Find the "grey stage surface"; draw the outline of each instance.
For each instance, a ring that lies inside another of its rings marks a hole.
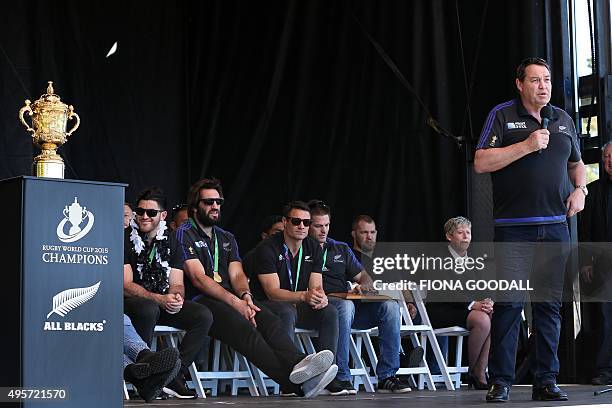
[[[252,397],[248,396],[228,397],[209,397],[205,399],[189,400],[179,400],[175,399],[159,400],[151,404],[146,404],[140,400],[125,401],[124,407],[166,406],[170,407],[195,408],[228,405],[235,405],[241,408],[263,408],[267,407],[278,408],[397,408],[431,408],[486,406],[491,407],[542,407],[565,406],[579,407],[583,406],[594,407],[612,407],[612,393],[594,396],[592,392],[606,388],[586,385],[567,385],[562,388],[568,392],[570,400],[566,402],[537,402],[531,400],[531,386],[516,386],[511,389],[510,402],[506,404],[488,404],[483,400],[487,391],[476,391],[463,388],[459,391],[415,391],[404,394],[372,394],[361,392],[355,396],[340,397],[320,396],[314,399],[304,399],[284,397]]]

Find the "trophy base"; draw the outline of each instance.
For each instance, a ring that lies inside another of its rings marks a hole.
[[[64,164],[62,161],[52,160],[47,160],[43,161],[33,162],[33,174],[37,177],[57,178],[62,179],[64,178]]]

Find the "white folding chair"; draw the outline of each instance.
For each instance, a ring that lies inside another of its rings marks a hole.
[[[453,326],[444,328],[434,329],[434,334],[438,337],[452,337],[456,338],[455,361],[454,365],[449,365],[448,348],[444,356],[449,374],[457,389],[461,388],[461,373],[468,373],[469,367],[467,366],[462,366],[463,346],[463,338],[470,335],[469,330],[459,326]],[[434,382],[439,382],[443,381],[443,377],[440,375],[433,375],[432,377]],[[427,338],[422,338],[423,349],[426,351],[427,343]]]
[[[177,348],[178,344],[185,332],[184,331],[173,327],[160,325],[156,325],[154,329],[154,333],[151,345],[151,350],[157,350],[157,339],[160,337],[166,338],[171,346]],[[189,373],[194,381],[191,385],[195,390],[200,398],[206,398],[204,390],[196,375],[197,371],[195,364],[193,362],[189,367]]]
[[[352,329],[350,339],[349,350],[353,363],[353,368],[350,369],[354,388],[358,390],[362,383],[366,392],[376,392],[372,383],[377,381],[375,371],[377,363],[377,357],[371,340],[370,335],[376,328],[362,330]],[[370,375],[368,368],[362,356],[362,348],[365,348],[372,370],[372,375]]]
[[[454,390],[455,388],[450,376],[444,357],[442,354],[431,324],[421,295],[418,290],[414,290],[410,291],[414,302],[421,317],[421,325],[415,325],[410,316],[408,306],[402,292],[397,289],[392,295],[399,303],[402,322],[400,329],[401,336],[408,336],[411,340],[413,347],[421,346],[423,341],[428,340],[441,371],[441,378],[448,390]],[[409,375],[418,374],[419,378],[417,386],[419,390],[423,390],[426,382],[429,390],[435,390],[436,388],[434,381],[424,355],[420,367],[401,367],[398,371],[397,375]],[[420,334],[421,341],[418,339]]]

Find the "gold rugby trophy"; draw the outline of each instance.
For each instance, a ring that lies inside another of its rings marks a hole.
[[[33,174],[39,177],[64,178],[64,163],[57,150],[80,125],[80,117],[75,113],[72,105],[67,105],[60,101],[60,97],[54,93],[53,82],[48,80],[47,93],[43,95],[33,103],[25,99],[25,105],[19,110],[19,119],[26,128],[32,135],[33,143],[42,149],[42,153],[34,158],[33,167]],[[74,118],[76,121],[72,128],[66,133],[67,121]],[[32,127],[27,123],[24,117],[26,113],[32,118]]]

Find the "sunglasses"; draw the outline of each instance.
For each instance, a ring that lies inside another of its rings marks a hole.
[[[207,206],[211,206],[215,203],[220,206],[222,206],[224,202],[224,198],[203,198],[198,201],[201,202]]]
[[[289,220],[293,226],[299,226],[302,222],[305,227],[309,227],[311,224],[311,219],[303,219],[296,217],[287,217],[287,220]]]
[[[139,207],[134,210],[134,212],[139,216],[144,216],[145,212],[150,218],[153,218],[157,216],[162,210],[152,209],[144,209]]]

